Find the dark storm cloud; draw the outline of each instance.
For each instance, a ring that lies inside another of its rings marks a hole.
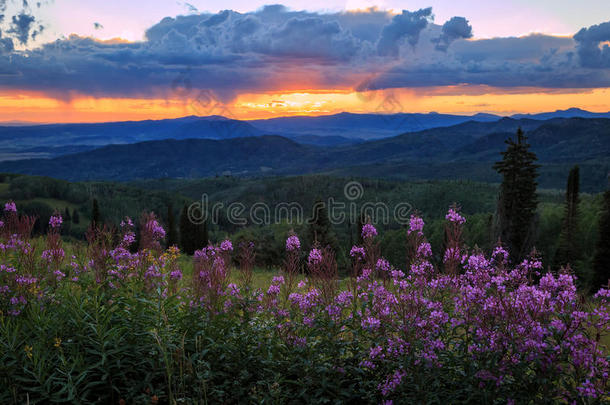
[[[454,41],[458,39],[467,39],[472,37],[472,27],[464,17],[454,17],[442,25],[442,33],[440,37],[433,40],[436,45],[436,50],[446,51],[449,45]]]
[[[400,42],[406,39],[411,46],[415,46],[419,39],[420,32],[425,29],[432,17],[432,8],[427,8],[412,12],[403,10],[402,13],[393,17],[392,22],[383,28],[377,47],[379,55],[384,56],[391,56],[398,57]]]
[[[430,56],[414,64],[407,59],[379,74],[373,79],[368,81],[360,90],[374,90],[388,88],[442,86],[465,84],[482,85],[506,88],[517,87],[566,88],[583,88],[610,87],[610,70],[606,69],[593,70],[581,67],[575,55],[576,42],[571,38],[556,37],[538,34],[517,38],[499,38],[471,41],[456,41],[447,54],[441,53],[437,57],[429,50],[423,50],[413,57],[418,57],[422,54]],[[423,39],[420,46],[424,44]]]
[[[610,41],[610,22],[606,22],[601,24],[582,29],[573,37],[578,43],[578,52],[582,65],[586,67],[607,69],[610,68],[610,48],[607,42]]]
[[[206,13],[166,18],[148,29],[144,41],[132,43],[113,41],[106,42],[75,36],[58,40],[29,51],[15,51],[12,43],[34,37],[40,28],[38,22],[18,22],[20,30],[0,37],[0,89],[20,89],[39,90],[66,98],[75,93],[103,96],[130,96],[153,97],[175,95],[176,82],[185,79],[195,89],[210,89],[225,100],[243,92],[280,90],[293,83],[323,88],[350,87],[362,90],[392,88],[476,84],[504,87],[532,86],[554,88],[610,86],[608,58],[610,53],[599,45],[608,39],[608,23],[581,30],[574,38],[534,35],[524,37],[471,40],[472,28],[464,17],[453,17],[442,25],[434,24],[431,8],[404,12],[397,15],[375,9],[362,11],[328,14],[289,10],[278,4],[245,14],[228,10],[213,14]],[[357,85],[363,77],[369,77],[365,85]]]

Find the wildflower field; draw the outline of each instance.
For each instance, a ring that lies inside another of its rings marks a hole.
[[[196,251],[189,266],[176,247],[161,248],[165,232],[153,214],[143,214],[137,240],[133,222],[127,217],[118,230],[92,226],[87,235],[87,244],[65,246],[61,236],[62,217],[58,214],[51,217],[46,238],[31,238],[34,218],[19,214],[14,203],[6,203],[0,228],[0,403],[100,403],[104,404],[261,403],[601,403],[610,401],[608,378],[610,356],[604,343],[610,327],[610,289],[603,289],[590,296],[580,296],[569,268],[556,273],[545,272],[535,255],[519,263],[509,263],[509,253],[499,244],[491,253],[465,248],[460,232],[466,220],[454,206],[446,215],[447,247],[440,263],[434,264],[421,217],[413,216],[405,232],[404,254],[410,266],[399,270],[386,260],[379,248],[377,231],[371,223],[362,226],[362,245],[351,247],[351,274],[339,275],[333,250],[320,246],[303,253],[298,235],[286,234],[284,266],[263,287],[254,270],[254,246],[246,242],[234,247],[230,240]]]

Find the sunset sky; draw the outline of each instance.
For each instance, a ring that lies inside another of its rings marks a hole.
[[[287,1],[278,6],[261,1],[150,1],[0,0],[0,121],[83,122],[170,118],[188,115],[222,115],[240,119],[262,118],[285,115],[317,115],[341,112],[437,112],[467,114],[483,112],[502,114],[549,111],[577,107],[593,111],[610,111],[610,0],[536,0],[397,1],[335,0]]]

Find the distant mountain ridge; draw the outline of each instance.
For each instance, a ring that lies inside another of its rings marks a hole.
[[[277,135],[294,140],[299,143],[323,146],[346,146],[361,143],[366,140],[389,138],[404,133],[414,133],[436,128],[451,127],[468,122],[481,123],[501,122],[503,118],[497,115],[481,113],[470,116],[433,113],[362,114],[340,113],[335,115],[278,117],[270,119],[243,121],[220,116],[197,117],[191,116],[173,119],[96,123],[23,125],[10,125],[0,126],[0,161],[38,156],[50,158],[112,144],[126,144],[165,139],[212,139],[217,140],[268,135]],[[592,113],[577,108],[549,113],[526,115],[520,114],[512,117],[519,119],[529,119],[537,126],[540,121],[556,118],[569,118],[579,116],[590,118],[610,117],[610,113]]]
[[[583,190],[598,190],[604,187],[610,163],[610,119],[558,118],[546,120],[503,118],[492,122],[469,121],[450,127],[440,127],[357,144],[330,147],[303,144],[281,136],[255,136],[218,140],[196,139],[148,141],[134,144],[112,145],[51,159],[33,159],[0,163],[0,171],[50,176],[70,180],[128,180],[165,177],[190,178],[228,174],[238,176],[249,176],[303,174],[320,172],[377,177],[397,177],[414,179],[467,178],[484,181],[498,181],[497,175],[491,170],[492,162],[500,158],[499,152],[505,148],[504,141],[520,127],[526,131],[533,149],[543,164],[541,183],[549,187],[564,188],[565,176],[571,165],[578,164],[583,168]]]

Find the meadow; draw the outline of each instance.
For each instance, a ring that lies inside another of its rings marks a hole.
[[[448,239],[440,263],[433,262],[431,245],[424,234],[424,219],[414,214],[403,234],[408,267],[396,268],[384,256],[377,228],[370,224],[362,226],[361,241],[349,250],[350,274],[339,276],[335,251],[316,245],[306,250],[298,234],[286,232],[282,265],[274,272],[255,269],[256,246],[249,242],[234,243],[227,239],[196,251],[190,258],[173,246],[162,248],[166,233],[154,213],[142,214],[138,230],[131,219],[125,218],[118,229],[92,225],[87,232],[87,243],[65,243],[60,234],[64,221],[58,212],[50,217],[46,236],[32,237],[34,218],[20,213],[12,200],[5,204],[0,231],[0,403],[144,403],[148,404],[213,403],[584,403],[608,402],[608,334],[610,326],[610,289],[584,295],[577,292],[575,275],[567,268],[554,272],[545,271],[535,254],[518,263],[509,263],[509,254],[500,244],[487,251],[465,247],[463,230],[469,220],[454,206],[445,214],[444,225]]]

